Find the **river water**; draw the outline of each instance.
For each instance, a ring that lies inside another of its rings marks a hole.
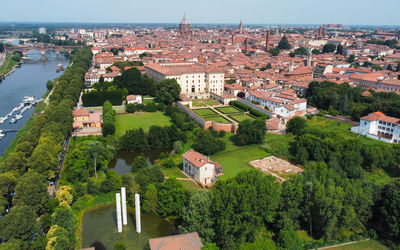
[[[42,97],[46,91],[46,83],[48,80],[52,80],[60,76],[62,72],[56,74],[56,68],[58,64],[68,65],[69,61],[62,53],[58,55],[54,52],[50,51],[46,52],[45,59],[39,51],[32,50],[27,55],[29,59],[12,73],[3,80],[0,84],[0,116],[4,116],[11,112],[14,107],[18,106],[21,102],[24,96],[35,96],[38,98]],[[15,124],[9,124],[10,118],[0,125],[0,130],[18,130],[22,128],[33,112],[33,107],[23,114],[23,117]],[[0,139],[0,157],[16,136],[16,132],[8,132],[4,138]]]

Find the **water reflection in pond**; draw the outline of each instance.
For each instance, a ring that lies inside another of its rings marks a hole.
[[[168,150],[148,150],[144,151],[137,151],[133,152],[125,151],[117,151],[117,153],[116,158],[111,161],[108,168],[112,169],[121,175],[126,174],[131,172],[131,165],[136,157],[142,154],[146,157],[148,165],[153,165],[156,160],[160,159],[160,156],[162,152],[166,153],[170,151]]]
[[[112,249],[117,242],[121,242],[128,246],[128,249],[138,249],[142,250],[147,243],[149,239],[159,237],[171,235],[173,233],[175,221],[172,220],[168,221],[158,216],[146,215],[141,214],[142,227],[142,231],[140,234],[136,233],[135,224],[135,215],[134,211],[129,211],[128,218],[128,225],[124,226],[122,234],[117,232],[116,217],[116,213],[115,204],[88,211],[84,214],[82,222],[82,247],[85,248],[89,247],[93,242],[98,241],[102,243],[107,249]]]

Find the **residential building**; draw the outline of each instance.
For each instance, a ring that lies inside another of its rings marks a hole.
[[[38,30],[39,34],[46,34],[46,28],[44,27],[40,27]]]
[[[360,118],[359,126],[352,127],[351,131],[356,133],[362,135],[378,140],[381,140],[388,143],[400,143],[400,119],[388,116],[380,112],[375,112]]]
[[[175,79],[181,87],[181,93],[186,95],[191,98],[197,97],[201,98],[210,96],[208,94],[212,92],[221,95],[224,88],[224,70],[216,67],[209,66],[194,62],[184,62],[180,63],[155,63],[147,65],[146,70],[147,75],[153,78],[157,83],[165,79]]]
[[[220,164],[216,162],[212,162],[209,158],[193,150],[190,150],[183,154],[183,172],[192,178],[201,185],[206,186],[212,185],[216,180],[216,176],[222,173],[222,168]]]
[[[102,120],[102,110],[91,110],[75,109],[77,110],[73,110],[73,129],[92,128],[101,128]]]
[[[142,96],[140,95],[128,95],[126,98],[127,105],[128,104],[142,104]]]
[[[204,246],[203,245],[199,236],[197,232],[192,233],[176,235],[150,239],[149,241],[149,245],[151,250],[202,250],[200,249]]]

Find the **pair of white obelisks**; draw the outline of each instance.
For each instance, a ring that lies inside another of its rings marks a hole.
[[[126,192],[125,187],[121,187],[121,193],[116,193],[116,197],[117,227],[119,233],[123,232],[122,231],[122,225],[127,225],[127,218],[126,197]],[[135,202],[136,222],[136,229],[137,233],[141,233],[140,209],[140,198],[139,194],[135,194]]]

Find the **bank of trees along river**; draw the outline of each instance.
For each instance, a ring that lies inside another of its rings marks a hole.
[[[31,129],[18,142],[13,153],[10,153],[2,163],[0,178],[0,209],[3,213],[7,207],[11,206],[10,212],[0,219],[0,236],[7,241],[3,246],[9,249],[28,249],[30,245],[35,249],[44,249],[46,245],[53,249],[61,249],[57,246],[66,246],[62,249],[73,248],[74,244],[75,219],[69,206],[72,190],[68,188],[60,189],[55,198],[48,198],[47,187],[47,180],[54,180],[58,173],[59,169],[58,157],[61,150],[61,145],[66,135],[71,132],[72,124],[72,110],[78,100],[82,87],[83,77],[90,64],[92,55],[90,48],[84,48],[73,55],[72,64],[58,80],[58,84],[54,88],[53,93],[50,98],[50,102],[43,113],[36,116]],[[40,229],[35,218],[42,213],[46,213],[40,217]]]

